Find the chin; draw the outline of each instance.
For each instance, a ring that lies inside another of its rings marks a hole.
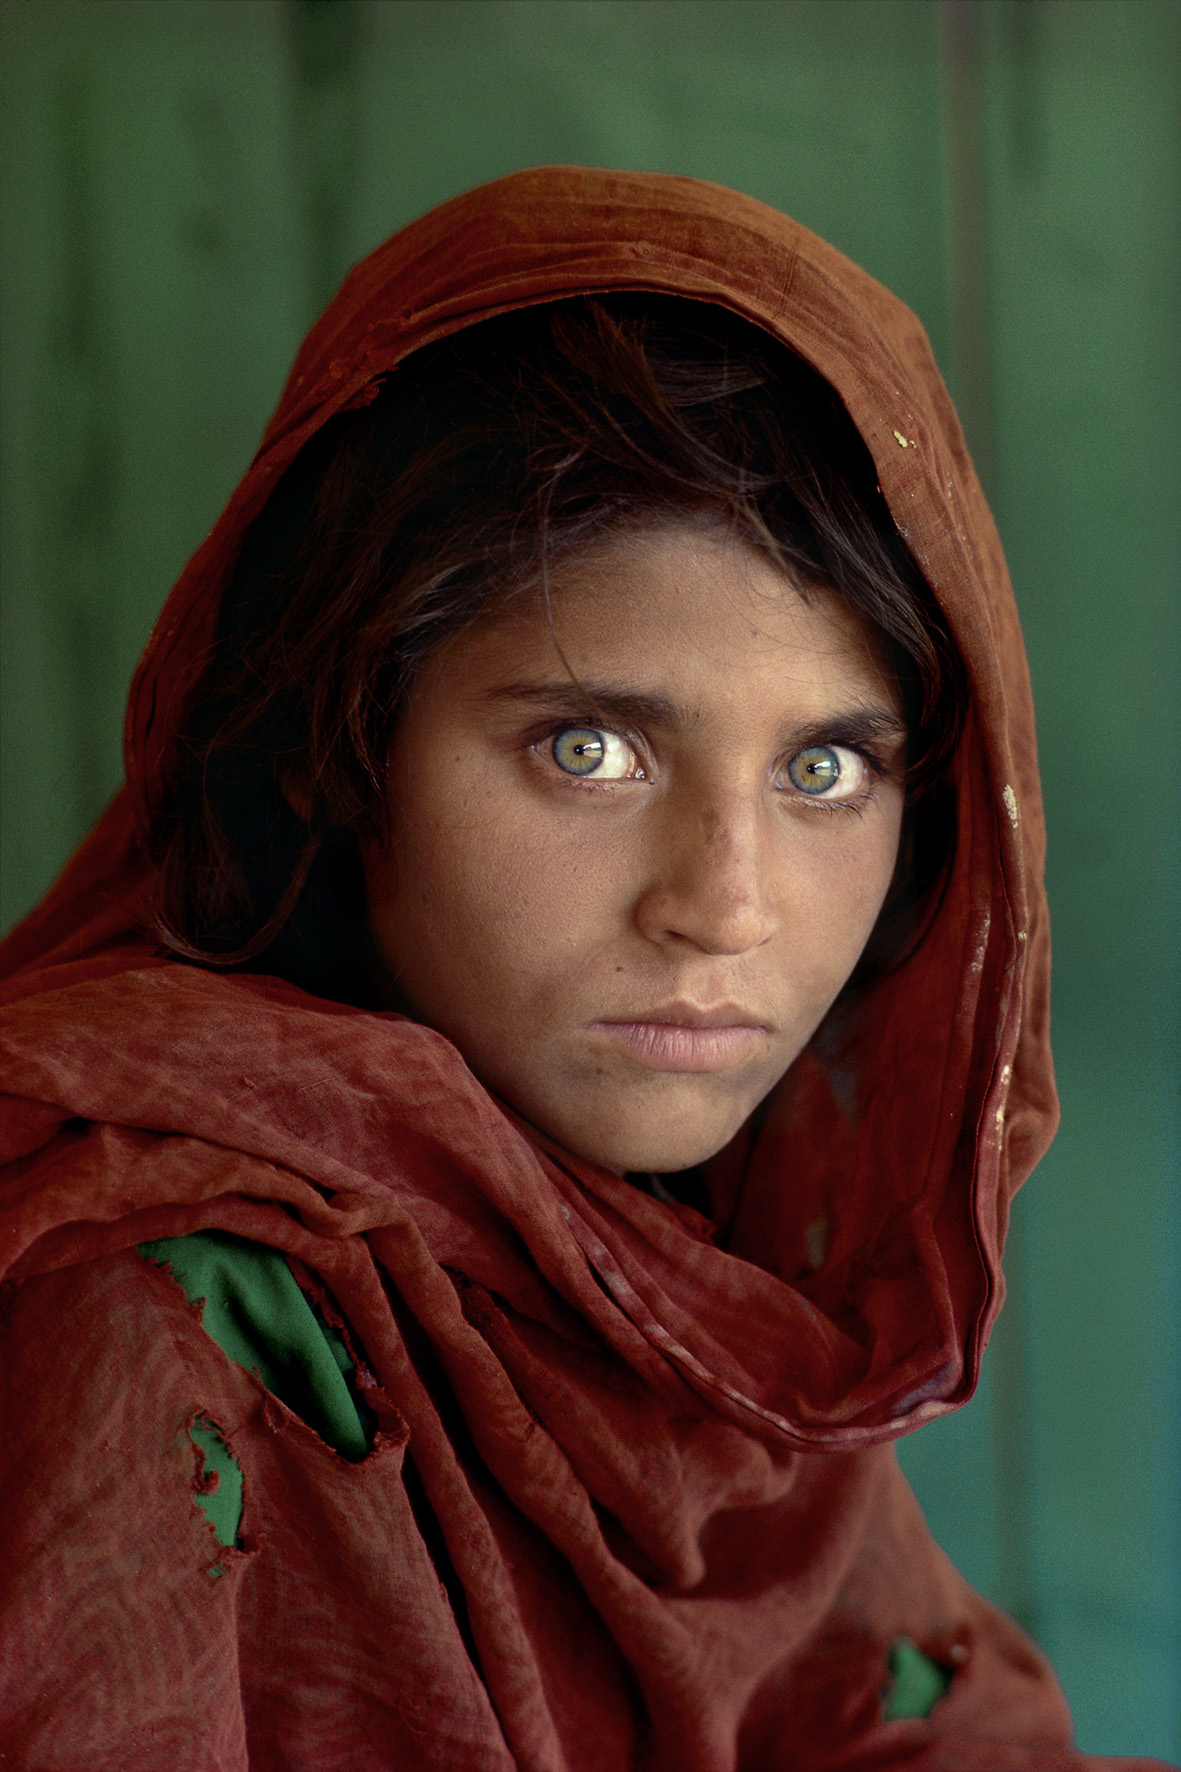
[[[615,1127],[607,1137],[590,1135],[562,1140],[574,1154],[600,1166],[621,1173],[671,1174],[690,1169],[706,1161],[728,1144],[741,1124],[741,1120],[736,1124],[687,1134],[683,1128],[671,1129],[664,1136],[647,1126],[630,1134]]]

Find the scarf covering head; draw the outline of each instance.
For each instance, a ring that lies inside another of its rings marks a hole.
[[[1002,1296],[1000,1258],[1011,1199],[1051,1139],[1056,1111],[1047,1038],[1048,947],[1033,717],[1019,626],[998,540],[921,326],[896,298],[807,230],[751,199],[689,179],[551,167],[470,191],[409,225],[357,266],[303,345],[255,461],[168,600],[133,681],[126,723],[126,785],[47,897],[6,942],[6,1176],[1,1254],[27,1359],[12,1378],[23,1421],[56,1386],[114,1462],[99,1485],[78,1429],[29,1430],[59,1502],[90,1496],[88,1531],[27,1601],[26,1636],[88,1666],[82,1643],[136,1640],[106,1657],[104,1725],[45,1723],[52,1764],[575,1769],[1070,1765],[1069,1723],[1051,1674],[1020,1632],[969,1591],[931,1542],[887,1442],[969,1398]],[[835,387],[872,455],[887,505],[944,612],[967,665],[971,709],[953,768],[959,834],[947,888],[920,947],[803,1053],[728,1164],[721,1243],[697,1219],[537,1140],[482,1089],[448,1041],[412,1021],[310,997],[274,978],[220,975],[166,959],[139,930],[150,874],[141,838],[165,784],[247,529],[304,443],[417,349],[488,317],[565,296],[645,290],[721,304],[791,347]],[[383,1430],[368,1460],[348,1466],[203,1335],[172,1281],[136,1257],[135,1244],[214,1227],[281,1249],[350,1328]],[[93,1500],[95,1487],[174,1453],[179,1429],[206,1411],[246,1473],[243,1536],[208,1580],[206,1532],[185,1494],[137,1510]],[[888,1643],[908,1635],[955,1675],[929,1722],[885,1723],[879,1696]],[[84,1383],[50,1321],[94,1349]],[[111,1573],[134,1567],[134,1604]],[[29,1500],[28,1544],[46,1524]]]

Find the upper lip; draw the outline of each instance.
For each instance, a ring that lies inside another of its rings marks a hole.
[[[770,1024],[756,1012],[732,1003],[724,1003],[709,1007],[702,1007],[679,1000],[640,1012],[603,1018],[608,1023],[673,1025],[694,1028],[714,1028],[726,1026],[744,1026],[768,1029]]]

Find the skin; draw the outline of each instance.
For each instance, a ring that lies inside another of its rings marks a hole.
[[[363,846],[371,924],[399,1006],[447,1036],[490,1090],[571,1153],[615,1171],[675,1172],[722,1149],[801,1051],[850,975],[876,920],[894,873],[903,808],[905,735],[897,691],[871,630],[831,592],[799,589],[762,556],[713,526],[686,524],[617,537],[567,567],[551,583],[552,626],[540,601],[499,616],[444,646],[423,667],[393,741],[390,833]],[[565,774],[554,756],[594,761],[594,733],[605,735],[602,762],[591,776]],[[795,772],[822,796],[802,792],[785,765],[807,745],[820,776]],[[570,682],[570,670],[595,696],[597,713]]]

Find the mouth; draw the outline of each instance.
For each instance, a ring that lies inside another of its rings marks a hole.
[[[760,1051],[768,1040],[770,1028],[752,1012],[730,1003],[706,1009],[683,1003],[666,1004],[634,1019],[607,1020],[591,1023],[592,1031],[600,1033],[647,1068],[663,1072],[712,1073],[734,1068]]]

